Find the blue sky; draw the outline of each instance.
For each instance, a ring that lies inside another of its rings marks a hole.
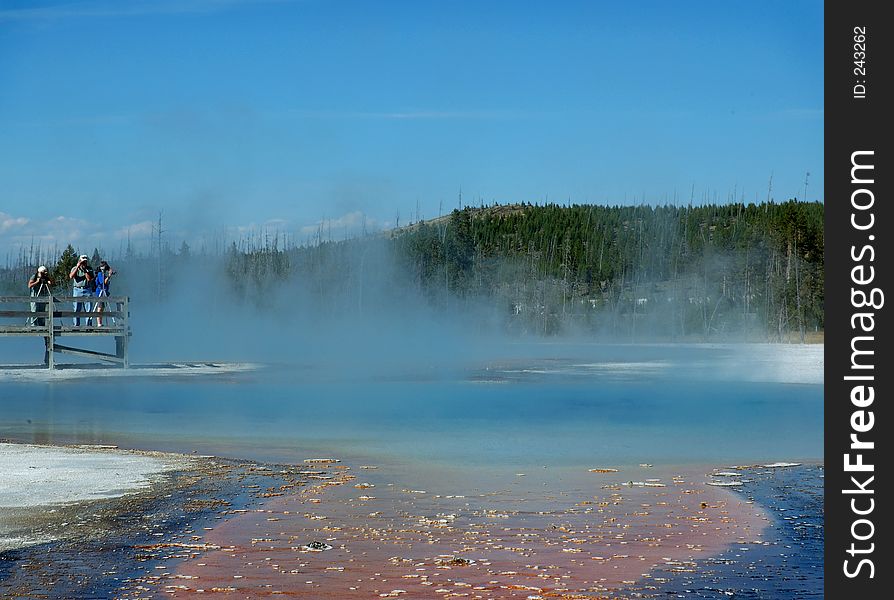
[[[0,252],[34,240],[46,246],[74,243],[117,253],[127,235],[143,246],[161,210],[171,245],[268,229],[304,242],[322,219],[332,222],[333,237],[357,230],[362,222],[371,230],[409,221],[455,209],[461,188],[465,204],[504,202],[652,203],[765,198],[771,174],[774,199],[803,198],[805,173],[810,172],[807,199],[823,199],[823,7],[821,2],[566,2],[546,3],[446,1],[360,2],[325,0],[88,0],[61,2],[0,0]]]

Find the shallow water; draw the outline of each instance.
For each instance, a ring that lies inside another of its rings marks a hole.
[[[321,369],[311,364],[268,366],[254,372],[205,377],[87,377],[54,381],[0,382],[0,437],[39,443],[103,443],[279,462],[298,462],[314,456],[334,456],[354,465],[375,464],[379,480],[435,494],[454,494],[513,488],[521,472],[551,494],[571,490],[592,467],[620,467],[623,480],[648,477],[638,465],[648,463],[664,478],[673,470],[780,461],[822,461],[823,386],[809,383],[782,383],[766,374],[767,358],[749,361],[711,347],[687,351],[685,357],[674,347],[588,349],[550,344],[545,357],[526,352],[501,360],[480,360],[408,371],[361,372],[349,366]],[[738,576],[721,574],[715,576],[735,589]],[[537,494],[528,490],[525,502],[536,503]]]
[[[734,493],[764,506],[771,516],[771,524],[761,545],[734,545],[721,555],[701,561],[686,573],[676,576],[669,572],[656,571],[651,579],[665,577],[669,580],[656,586],[659,591],[644,591],[643,597],[654,598],[680,597],[702,599],[719,599],[732,597],[753,600],[768,598],[794,598],[803,599],[823,597],[824,539],[823,531],[824,511],[823,501],[824,469],[819,465],[804,465],[789,469],[760,469],[749,474],[746,483]]]
[[[424,380],[394,377],[343,382],[315,377],[313,373],[286,373],[272,369],[217,378],[171,380],[167,378],[134,380],[93,378],[53,383],[1,383],[0,435],[33,442],[70,441],[101,443],[132,441],[200,451],[229,447],[252,458],[274,460],[302,459],[310,451],[401,461],[412,459],[434,465],[594,466],[603,463],[720,464],[728,462],[822,459],[822,386],[722,380],[684,380],[665,370],[567,372],[570,364],[552,363],[482,370]]]

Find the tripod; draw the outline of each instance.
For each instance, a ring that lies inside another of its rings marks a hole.
[[[97,327],[103,327],[103,321],[102,316],[106,302],[98,298],[109,297],[108,290],[103,287],[97,292],[97,300],[93,302],[92,312],[99,313],[96,319]],[[113,327],[116,323],[115,317],[110,317]]]
[[[41,281],[38,291],[34,292],[32,287],[32,297],[37,298],[41,297],[45,290],[48,297],[50,294],[50,290],[49,286],[45,281]],[[46,303],[40,303],[33,300],[30,304],[31,312],[35,313],[39,310],[42,311],[46,310]],[[43,317],[32,317],[27,320],[29,325],[34,326],[41,326],[45,324],[45,321]]]

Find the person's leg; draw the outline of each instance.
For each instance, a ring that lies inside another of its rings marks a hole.
[[[84,309],[84,303],[81,301],[75,301],[73,304],[75,312],[82,312]],[[73,288],[73,297],[79,298],[85,296],[84,290],[81,288]],[[80,327],[81,321],[80,317],[75,316],[73,319],[73,324]]]

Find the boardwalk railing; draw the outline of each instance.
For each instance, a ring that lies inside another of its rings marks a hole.
[[[31,336],[44,338],[46,350],[45,362],[51,370],[55,367],[55,353],[60,352],[105,361],[125,367],[129,367],[128,352],[128,340],[131,334],[129,323],[129,297],[77,297],[53,295],[49,296],[0,296],[0,336]],[[114,354],[76,348],[58,343],[57,338],[78,336],[89,337],[114,336],[116,346]],[[80,303],[89,302],[92,311],[75,311],[75,302]]]

